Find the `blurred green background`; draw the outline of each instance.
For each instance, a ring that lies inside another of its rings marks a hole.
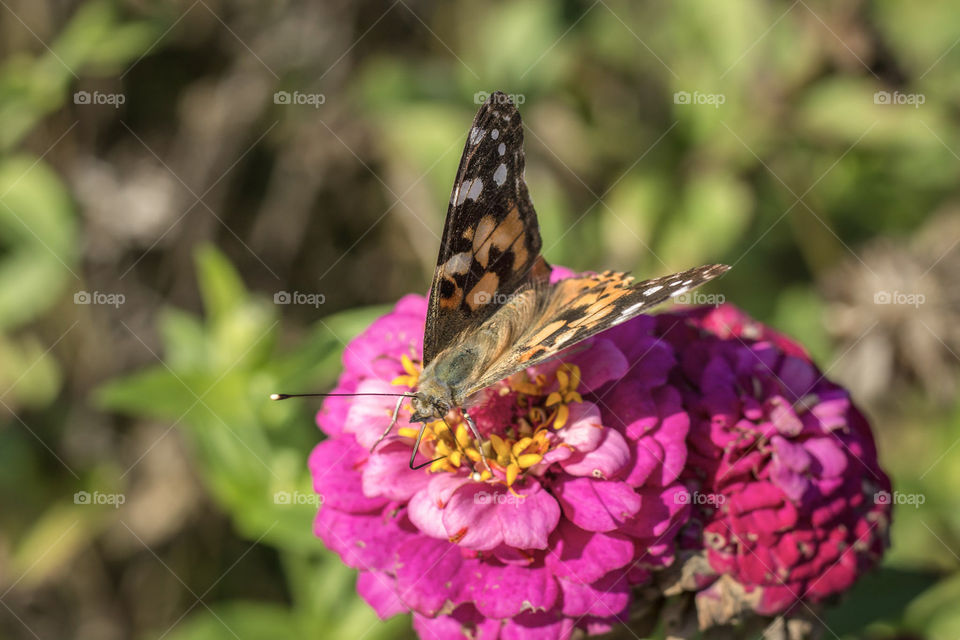
[[[305,459],[320,436],[313,423],[314,402],[267,403],[270,391],[324,390],[336,379],[342,346],[399,295],[427,290],[459,153],[482,91],[514,93],[527,126],[527,180],[541,219],[547,259],[579,269],[618,268],[649,276],[717,260],[735,268],[710,290],[806,343],[827,375],[849,386],[875,425],[882,460],[900,494],[886,565],[825,615],[831,637],[959,637],[960,619],[960,410],[956,395],[960,338],[960,14],[952,2],[766,2],[755,0],[457,2],[5,0],[0,5],[0,632],[0,638],[409,638],[409,618],[380,622],[354,592],[354,576],[312,536],[313,497]],[[310,304],[282,304],[282,292],[312,295]]]

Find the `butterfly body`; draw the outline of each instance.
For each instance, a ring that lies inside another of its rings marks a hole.
[[[423,422],[411,458],[411,468],[427,423],[445,417],[451,410],[459,408],[482,452],[481,437],[465,406],[473,394],[522,370],[552,358],[581,341],[628,320],[670,298],[686,292],[726,272],[726,265],[709,265],[645,281],[636,281],[625,273],[608,271],[597,274],[582,274],[551,283],[551,268],[540,254],[542,244],[536,214],[524,180],[523,128],[519,112],[506,95],[495,91],[480,108],[469,131],[452,192],[427,310],[421,371],[412,398],[412,422]]]

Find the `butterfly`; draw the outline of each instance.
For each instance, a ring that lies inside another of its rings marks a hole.
[[[577,343],[637,316],[654,306],[712,280],[730,268],[721,264],[707,265],[650,280],[637,281],[625,273],[609,271],[550,282],[551,268],[540,253],[542,246],[537,217],[524,180],[523,126],[519,112],[506,93],[493,92],[480,108],[469,131],[452,190],[428,303],[423,343],[422,368],[415,391],[401,395],[391,421],[373,448],[387,436],[395,423],[403,400],[409,398],[413,411],[409,421],[422,423],[409,461],[411,470],[431,464],[413,465],[428,423],[443,419],[452,409],[459,409],[478,445],[483,441],[468,411],[470,397],[484,388],[549,359]]]

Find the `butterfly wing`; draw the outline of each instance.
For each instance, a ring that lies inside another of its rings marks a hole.
[[[663,277],[637,282],[624,273],[607,271],[601,274],[569,278],[547,286],[543,291],[535,321],[522,332],[518,340],[481,375],[466,395],[473,393],[526,368],[542,362],[556,355],[560,351],[594,335],[628,320],[669,299],[687,292],[726,272],[730,267],[718,264],[703,266]]]
[[[541,241],[536,215],[524,181],[523,129],[519,112],[507,95],[495,91],[480,108],[469,132],[452,191],[430,296],[424,336],[423,359],[424,366],[468,329],[478,326],[503,304],[512,293],[524,286],[548,276],[549,269],[540,257]]]

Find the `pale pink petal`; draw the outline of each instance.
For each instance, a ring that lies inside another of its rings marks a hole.
[[[613,530],[621,526],[641,508],[641,499],[630,486],[622,482],[601,480],[586,477],[576,478],[565,477],[554,483],[553,489],[566,517],[579,527],[591,531],[607,532]]]
[[[514,484],[514,490],[519,496],[511,494],[504,485],[481,483],[465,484],[455,491],[443,510],[443,523],[449,537],[465,548],[484,551],[493,549],[501,543],[523,549],[543,549],[547,547],[548,538],[560,519],[560,509],[555,499],[533,479]]]
[[[469,481],[467,477],[443,473],[432,475],[426,488],[419,491],[411,498],[408,507],[408,514],[412,523],[424,533],[432,537],[445,540],[449,538],[447,531],[443,524],[443,510],[453,494],[458,488]]]
[[[575,476],[591,476],[595,478],[608,479],[614,476],[630,462],[631,454],[630,449],[625,439],[617,430],[610,428],[602,429],[603,438],[597,447],[585,454],[580,453],[565,461],[560,463],[564,470],[568,473]]]
[[[407,612],[408,608],[397,595],[393,577],[385,573],[370,571],[359,571],[357,583],[357,590],[359,594],[375,611],[381,620],[385,620],[395,615]]]
[[[390,500],[407,501],[417,492],[426,487],[431,476],[425,469],[413,470],[409,467],[411,447],[405,439],[396,438],[384,442],[370,455],[362,470],[362,484],[364,494],[370,496],[381,496]]]

